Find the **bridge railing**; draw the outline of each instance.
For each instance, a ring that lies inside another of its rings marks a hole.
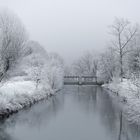
[[[64,84],[73,84],[71,83],[76,84],[98,84],[98,78],[95,76],[64,76]]]

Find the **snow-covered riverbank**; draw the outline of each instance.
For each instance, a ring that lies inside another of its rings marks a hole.
[[[47,46],[43,46],[38,42],[31,40],[24,26],[18,17],[13,13],[7,9],[0,10],[0,25],[1,29],[0,32],[1,36],[0,41],[0,117],[4,117],[17,111],[25,107],[33,104],[38,101],[48,97],[48,96],[53,94],[57,91],[62,88],[63,84],[64,64],[63,58],[54,52],[47,52],[45,48]]]
[[[0,84],[0,117],[3,118],[10,115],[11,114],[18,111],[19,110],[25,107],[26,107],[30,106],[36,102],[44,99],[55,93],[55,91],[51,89],[52,88],[48,85],[45,86],[45,87],[42,85],[38,85],[40,86],[36,87],[36,83],[33,81],[29,81],[21,80],[19,81],[11,80],[7,82],[5,82]]]
[[[138,124],[140,124],[140,92],[138,87],[132,83],[132,81],[124,79],[123,82],[116,81],[115,83],[115,81],[111,83],[103,85],[104,88],[109,90],[110,91],[112,92],[109,92],[110,96],[112,96],[112,94],[116,95],[122,103],[123,103],[122,108],[126,117],[129,121],[134,122]]]

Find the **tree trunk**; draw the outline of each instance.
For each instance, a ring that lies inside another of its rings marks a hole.
[[[4,77],[6,72],[8,71],[10,66],[10,62],[8,58],[7,58],[5,62],[5,65],[4,70],[0,75],[0,83]]]
[[[36,90],[38,88],[39,80],[41,79],[37,79],[36,84]]]
[[[9,63],[10,65],[9,59],[6,59],[6,63],[5,72],[7,72],[9,68]]]
[[[121,140],[122,126],[122,112],[120,112],[120,125],[119,132],[119,136],[118,140]]]
[[[120,52],[120,72],[121,82],[123,82],[123,61],[122,52]]]

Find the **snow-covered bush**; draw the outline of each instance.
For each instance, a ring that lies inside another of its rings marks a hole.
[[[63,84],[63,80],[64,70],[63,61],[61,57],[57,54],[53,53],[49,53],[51,54],[48,54],[48,58],[47,62],[44,66],[42,72],[42,79],[41,77],[42,82],[44,85],[49,84],[53,90],[54,89],[57,90],[62,88]]]
[[[48,84],[52,87],[50,88],[57,90],[62,88],[63,84],[63,68],[60,66],[56,66],[51,63],[53,62],[50,62],[46,64],[43,69],[42,73],[42,77],[41,79],[44,86],[47,84]]]
[[[31,80],[36,81],[36,86],[37,88],[39,81],[40,83],[41,78],[41,74],[44,66],[45,65],[45,61],[40,54],[33,54],[29,55],[26,59],[27,60],[23,60],[26,61],[26,65],[27,63],[25,70],[27,74],[27,75],[30,79]]]
[[[62,58],[57,54],[53,53],[47,53],[44,49],[44,48],[39,45],[39,43],[31,41],[29,47],[30,45],[30,53],[24,57],[22,61],[21,67],[20,69],[26,73],[26,78],[29,77],[27,78],[36,82],[36,86],[37,88],[39,84],[43,84],[45,89],[45,85],[49,85],[51,88],[56,90],[62,88],[63,82],[63,73],[64,69],[63,62]]]

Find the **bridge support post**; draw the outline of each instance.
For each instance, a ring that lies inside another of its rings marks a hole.
[[[95,81],[97,85],[97,76],[95,76]]]
[[[79,85],[82,85],[82,77],[79,76],[78,81]]]

